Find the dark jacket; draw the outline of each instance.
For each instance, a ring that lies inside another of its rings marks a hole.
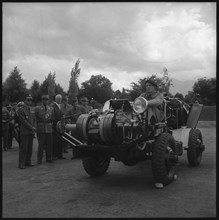
[[[57,122],[61,120],[62,116],[62,113],[58,106],[56,102],[54,102],[50,104],[50,107],[53,107],[54,114],[53,127],[55,129]]]
[[[72,117],[71,116],[71,121],[72,123],[76,123],[76,122],[78,118],[81,114],[85,114],[87,113],[86,109],[82,106],[78,105],[74,106],[73,106],[69,113]]]
[[[52,133],[53,129],[53,124],[54,116],[53,107],[52,107],[48,105],[46,107],[48,109],[45,109],[45,106],[43,104],[41,105],[36,107],[35,109],[35,113],[37,128],[37,133]]]
[[[9,129],[9,121],[11,120],[9,111],[6,109],[2,108],[2,130],[6,130]]]
[[[30,107],[25,104],[26,105],[24,105],[17,110],[17,114],[21,123],[20,131],[20,135],[25,135],[34,134],[35,132],[34,122],[32,113],[31,112]]]

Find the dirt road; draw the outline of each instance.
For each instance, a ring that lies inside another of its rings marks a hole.
[[[216,131],[215,127],[200,127],[203,136],[206,149],[203,155],[202,164],[198,167],[192,168],[188,166],[186,151],[179,159],[179,164],[177,168],[178,179],[162,189],[156,189],[153,184],[153,180],[150,161],[144,161],[133,167],[127,167],[120,162],[116,162],[112,158],[110,167],[105,176],[93,179],[88,176],[84,170],[80,159],[70,160],[71,156],[71,150],[66,154],[63,154],[68,158],[64,160],[58,160],[53,164],[45,163],[45,158],[43,164],[21,170],[17,168],[18,158],[18,146],[15,141],[12,149],[6,152],[2,152],[2,171],[3,194],[2,217],[7,218],[46,217],[69,217],[73,218],[80,217],[145,217],[216,217]],[[34,143],[33,162],[36,163],[37,142],[35,138]]]

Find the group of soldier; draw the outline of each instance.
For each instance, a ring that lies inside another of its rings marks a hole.
[[[67,152],[67,144],[63,140],[56,126],[58,121],[66,117],[70,123],[76,123],[77,119],[81,114],[85,114],[90,112],[93,108],[88,104],[89,102],[88,97],[81,97],[78,104],[77,97],[72,101],[72,105],[68,103],[68,96],[62,96],[61,94],[57,94],[54,98],[54,100],[50,100],[48,95],[44,94],[41,98],[41,103],[35,107],[32,107],[32,95],[27,95],[24,101],[10,105],[2,109],[2,127],[3,149],[6,151],[12,147],[12,140],[14,136],[19,143],[19,157],[18,168],[24,169],[28,166],[30,167],[35,165],[31,161],[34,137],[36,137],[38,141],[37,160],[37,164],[42,164],[44,149],[45,151],[45,158],[47,163],[54,163],[55,160],[60,159],[65,159],[62,153]],[[74,158],[74,153],[72,159]]]

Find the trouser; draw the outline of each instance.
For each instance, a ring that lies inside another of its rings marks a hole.
[[[14,128],[14,124],[10,123],[9,123],[8,138],[8,148],[11,148],[12,146],[13,134]]]
[[[6,151],[8,148],[8,129],[4,130],[2,130],[3,146],[3,147]]]
[[[30,164],[31,162],[32,151],[33,145],[33,139],[34,135],[32,134],[28,134],[30,135],[21,135],[21,144],[19,148],[19,166],[21,165]]]
[[[46,160],[52,160],[52,133],[37,133],[38,145],[37,159],[41,162],[43,158],[43,152],[45,146],[46,157]]]
[[[58,132],[54,129],[53,136],[53,155],[54,157],[58,157],[59,158],[63,156],[62,141],[62,139],[60,133]]]

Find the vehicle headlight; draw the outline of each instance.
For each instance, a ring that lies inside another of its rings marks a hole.
[[[147,108],[148,106],[148,102],[145,98],[141,97],[139,97],[135,99],[133,105],[133,109],[136,113],[140,114],[144,112]]]

